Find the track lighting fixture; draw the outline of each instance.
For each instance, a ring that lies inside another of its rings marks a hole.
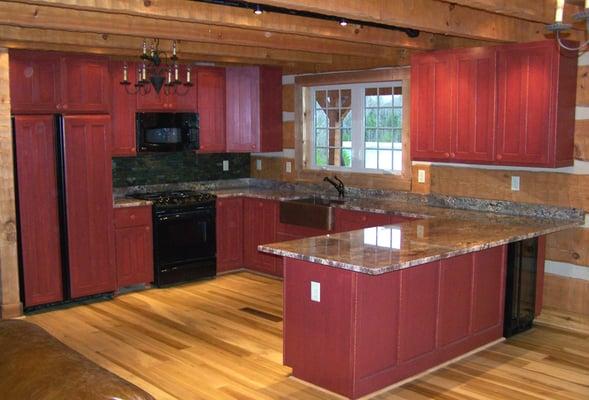
[[[259,15],[260,15],[264,12],[263,11],[260,5],[256,5],[255,7],[254,14]]]

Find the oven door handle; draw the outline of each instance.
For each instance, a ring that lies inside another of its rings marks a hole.
[[[174,214],[170,214],[157,216],[157,221],[163,221],[183,219],[192,218],[197,215],[201,215],[212,216],[212,213],[208,210],[201,209],[201,210],[192,211],[188,212],[183,212]]]

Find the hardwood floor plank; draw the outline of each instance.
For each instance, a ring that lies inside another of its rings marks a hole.
[[[282,365],[282,299],[282,281],[244,271],[215,279],[168,288],[148,290],[121,295],[112,300],[30,315],[27,319],[43,327],[61,341],[105,368],[151,393],[156,399],[173,400],[187,399],[254,400],[295,399],[299,400],[335,400],[341,397],[290,378],[291,369]],[[387,400],[477,400],[500,399],[585,400],[589,398],[589,331],[556,329],[552,326],[540,326],[404,385],[378,394],[372,399]],[[575,327],[583,326],[583,319],[574,318]],[[568,318],[559,314],[553,320]]]

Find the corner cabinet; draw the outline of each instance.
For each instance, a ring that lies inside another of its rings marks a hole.
[[[226,147],[228,152],[267,152],[282,151],[282,74],[280,68],[261,66],[259,67],[227,67],[226,72],[226,126],[227,140]]]
[[[243,199],[238,197],[236,198],[218,198],[216,202],[216,232],[217,254],[217,273],[222,273],[243,268],[243,220],[244,216],[243,211]]]
[[[276,230],[278,223],[278,218],[279,214],[277,201],[249,198],[245,198],[243,210],[244,214],[243,226],[244,244],[244,261],[245,267],[256,271],[273,275],[282,275],[282,269],[277,265],[280,257],[260,252],[256,249],[258,245],[276,242],[277,236]]]
[[[412,160],[548,167],[572,166],[577,63],[576,54],[561,52],[553,40],[532,43],[430,52],[413,56],[411,64],[411,150]]]

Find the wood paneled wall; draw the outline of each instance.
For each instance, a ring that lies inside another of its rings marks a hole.
[[[22,313],[22,305],[20,301],[18,270],[16,213],[15,206],[15,186],[13,160],[13,145],[10,112],[8,53],[6,49],[0,49],[0,319],[15,317]]]

